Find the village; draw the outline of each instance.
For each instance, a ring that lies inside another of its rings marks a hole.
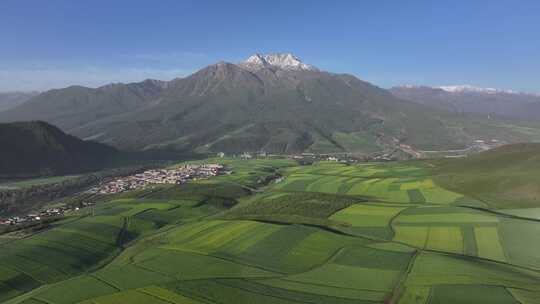
[[[0,222],[1,225],[13,225],[25,223],[34,221],[38,221],[44,218],[48,217],[61,216],[65,213],[66,209],[64,208],[52,208],[36,213],[31,213],[25,216],[14,216]]]
[[[141,189],[151,184],[183,184],[191,180],[203,179],[222,174],[231,173],[222,164],[187,164],[185,165],[171,169],[158,169],[148,170],[141,173],[129,176],[118,178],[112,181],[102,184],[87,191],[87,193],[96,194],[113,194],[131,190]]]
[[[68,212],[73,211],[77,211],[81,208],[83,208],[95,205],[95,202],[82,202],[79,207],[73,206],[69,206],[65,205],[60,207],[50,208],[37,212],[33,212],[26,215],[20,216],[15,216],[8,218],[4,220],[0,220],[0,225],[13,225],[26,224],[32,222],[40,221],[47,218],[58,217],[64,216]]]
[[[176,168],[170,169],[157,169],[147,170],[141,173],[118,178],[108,182],[101,184],[86,191],[86,193],[96,195],[102,195],[113,194],[131,190],[135,190],[144,188],[149,185],[158,184],[183,184],[191,180],[205,179],[214,176],[231,173],[232,172],[221,164],[187,164]],[[67,212],[79,210],[79,207],[62,206],[62,207],[51,208],[21,216],[14,216],[0,221],[0,225],[16,225],[39,221],[48,218],[62,216]],[[82,208],[94,205],[94,202],[83,202],[81,205]]]

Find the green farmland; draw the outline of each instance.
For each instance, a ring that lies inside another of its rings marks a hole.
[[[21,238],[0,242],[0,302],[32,304],[187,303],[416,303],[422,304],[501,303],[540,304],[540,226],[537,209],[521,209],[519,204],[497,209],[490,202],[440,182],[440,174],[432,163],[420,162],[353,164],[322,162],[304,166],[290,160],[256,160],[212,159],[207,162],[222,162],[234,168],[232,174],[178,186],[160,186],[155,189],[123,193],[97,205],[92,215],[88,209],[54,224],[50,229]],[[282,176],[278,183],[272,180],[276,176]]]

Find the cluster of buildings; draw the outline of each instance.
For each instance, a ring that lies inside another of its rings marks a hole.
[[[292,159],[300,162],[327,161],[346,163],[353,163],[358,162],[358,157],[353,156],[351,153],[343,153],[325,154],[305,153],[301,153],[303,154],[292,155],[288,157]]]
[[[130,190],[141,189],[151,184],[182,184],[190,180],[203,179],[222,174],[227,172],[222,164],[187,164],[180,167],[172,169],[162,169],[148,170],[141,173],[116,179],[112,181],[100,185],[89,190],[88,193],[97,194],[112,194]]]
[[[483,151],[495,148],[496,147],[506,144],[506,142],[495,139],[486,140],[482,139],[476,139],[474,142],[473,146],[475,147],[479,150]]]
[[[87,207],[95,205],[95,202],[82,202],[79,207],[69,206],[65,205],[60,207],[47,209],[37,212],[28,214],[24,216],[15,216],[8,218],[4,220],[0,220],[0,225],[16,225],[29,223],[31,222],[43,220],[47,218],[63,216],[66,212],[73,211],[77,211],[81,208]]]
[[[38,213],[32,213],[25,216],[14,216],[2,221],[0,221],[0,225],[16,225],[35,221],[39,221],[43,219],[48,217],[61,216],[70,208],[67,207],[62,207],[58,208],[52,208],[44,210]]]
[[[260,151],[256,152],[245,152],[238,154],[231,154],[227,155],[223,152],[219,152],[215,155],[219,158],[229,157],[234,158],[239,158],[244,160],[248,160],[258,158],[264,158],[272,156],[275,157],[281,157],[284,155],[271,155],[264,151]]]
[[[110,194],[117,193],[129,190],[140,189],[152,184],[181,184],[190,180],[203,179],[222,174],[231,173],[223,165],[217,164],[188,164],[186,165],[172,169],[164,169],[148,170],[138,174],[122,177],[100,185],[87,191],[90,194]],[[29,223],[42,220],[51,217],[62,216],[67,212],[94,205],[95,202],[81,202],[78,207],[70,206],[64,206],[55,208],[51,208],[21,216],[14,216],[0,221],[0,225],[17,225]]]

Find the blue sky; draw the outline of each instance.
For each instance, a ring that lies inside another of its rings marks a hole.
[[[128,82],[151,78],[166,80],[187,75],[207,65],[221,60],[237,62],[256,52],[293,52],[305,62],[333,72],[350,73],[384,88],[404,83],[434,85],[463,84],[540,92],[540,1],[476,1],[472,0],[436,1],[244,1],[143,1],[1,0],[0,5],[0,91],[37,89],[41,90],[74,84],[96,86],[111,82]]]

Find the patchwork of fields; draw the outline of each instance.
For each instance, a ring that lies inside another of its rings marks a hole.
[[[232,175],[180,186],[169,186],[150,191],[127,193],[97,207],[93,215],[85,211],[41,233],[0,243],[0,300],[6,303],[47,304],[79,303],[92,304],[125,303],[451,303],[540,303],[540,223],[535,219],[522,216],[526,211],[519,209],[504,213],[486,209],[487,204],[438,186],[427,165],[419,162],[351,165],[323,162],[305,166],[286,160],[221,160],[234,168]],[[277,174],[285,178],[277,183],[268,178]]]

